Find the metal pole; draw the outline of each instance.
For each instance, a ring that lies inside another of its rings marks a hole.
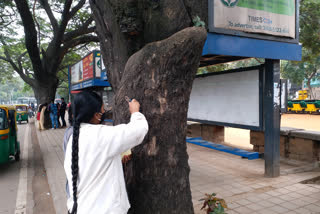
[[[263,105],[264,113],[265,142],[265,151],[264,155],[265,159],[265,177],[276,177],[280,176],[280,60],[276,60],[266,59],[265,68],[265,77],[264,100],[264,107]]]

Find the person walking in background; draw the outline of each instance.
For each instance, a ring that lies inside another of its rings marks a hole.
[[[52,129],[58,128],[58,108],[57,104],[54,103],[54,100],[51,100],[51,102],[48,108],[49,114],[50,112],[50,117],[52,125]]]
[[[62,127],[66,127],[65,115],[66,107],[67,109],[67,104],[65,102],[64,98],[61,98],[62,104],[61,102],[60,109],[60,115],[62,123]]]
[[[61,128],[62,127],[60,121],[60,106],[61,106],[59,102],[56,103],[57,107],[57,116],[58,128]]]
[[[47,108],[47,105],[49,104],[45,103],[39,108],[40,113],[39,128],[40,130],[44,130],[45,129],[44,126],[45,112]]]

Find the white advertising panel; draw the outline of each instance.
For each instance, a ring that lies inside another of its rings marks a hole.
[[[71,83],[74,84],[79,82],[83,80],[83,68],[82,61],[81,61],[77,63],[71,67]]]
[[[100,78],[101,76],[101,66],[102,58],[101,54],[98,58],[96,55],[95,60],[95,73],[96,77]]]
[[[261,96],[259,84],[260,84],[259,69],[255,70],[225,73],[196,78],[194,81],[189,104],[188,117],[189,120],[200,121],[207,121],[215,123],[222,123],[227,125],[225,126],[232,126],[237,127],[242,126],[257,127],[261,127],[260,115],[262,110],[260,104]]]
[[[296,5],[295,0],[225,0],[213,0],[213,13],[212,20],[214,28],[233,30],[252,33],[260,33],[277,36],[295,38],[296,34]]]

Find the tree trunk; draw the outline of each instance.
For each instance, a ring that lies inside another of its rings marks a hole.
[[[314,99],[313,93],[311,85],[311,79],[308,79],[307,84],[309,91],[310,96],[310,100]]]
[[[57,80],[55,81],[51,79],[50,81],[49,78],[47,79],[38,80],[36,84],[32,86],[35,96],[36,99],[38,103],[38,105],[41,104],[47,103],[49,104],[51,100],[54,100],[55,98],[56,91],[58,86],[58,82]]]
[[[162,41],[149,44],[128,59],[118,92],[116,95],[114,117],[116,124],[128,122],[129,118],[128,106],[124,98],[126,96],[137,99],[141,104],[141,108],[149,123],[149,132],[143,143],[133,149],[133,170],[134,174],[128,187],[131,203],[134,213],[144,213],[148,214],[163,213],[182,213],[186,214],[194,212],[191,197],[189,178],[188,154],[186,148],[186,133],[188,105],[193,81],[199,64],[202,48],[206,38],[206,29],[193,27],[185,29]]]
[[[117,1],[103,0],[89,0],[96,24],[96,31],[100,40],[100,45],[104,63],[107,69],[109,80],[115,93],[113,116],[116,124],[129,122],[128,105],[123,96],[127,96],[137,99],[141,104],[141,110],[148,120],[149,126],[149,132],[143,143],[139,146],[133,149],[132,162],[126,166],[125,172],[129,171],[132,164],[132,173],[126,174],[127,188],[132,209],[130,213],[142,214],[169,213],[194,213],[190,190],[188,158],[185,139],[186,135],[186,123],[188,106],[192,83],[198,67],[203,46],[206,36],[206,30],[201,28],[188,28],[192,23],[192,18],[198,14],[201,18],[206,17],[207,12],[199,13],[207,4],[207,0],[201,0],[201,3],[188,0],[157,0],[153,1],[137,0],[121,0]]]
[[[308,76],[307,80],[307,84],[309,91],[310,95],[310,99],[314,99],[314,97],[311,85],[311,80],[313,79],[317,72],[317,68],[313,69],[312,73]]]

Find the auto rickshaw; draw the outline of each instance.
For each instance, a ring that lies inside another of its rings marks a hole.
[[[24,104],[18,104],[16,105],[15,105],[17,113],[16,114],[16,120],[17,120],[20,125],[22,121],[27,121],[28,124],[28,105]]]
[[[4,163],[9,161],[13,156],[17,162],[18,161],[20,160],[20,145],[18,141],[17,140],[17,136],[16,115],[16,110],[14,106],[10,106],[0,105],[0,163]]]

